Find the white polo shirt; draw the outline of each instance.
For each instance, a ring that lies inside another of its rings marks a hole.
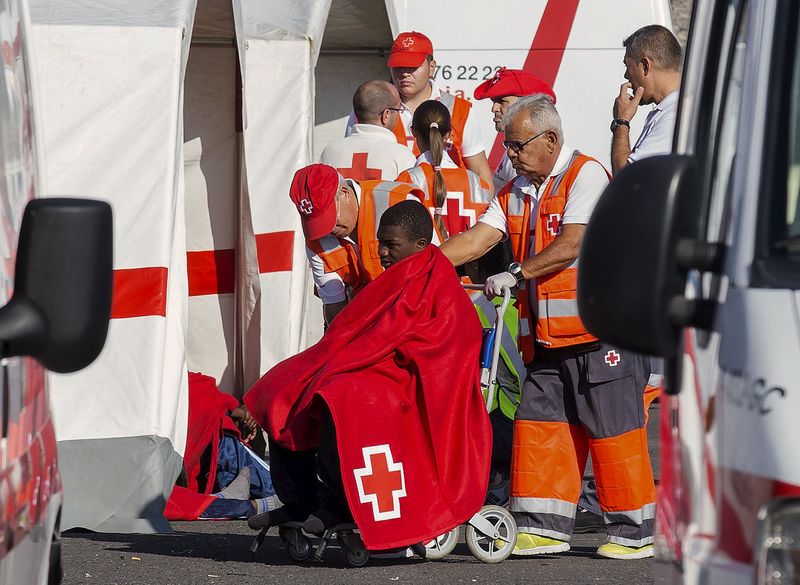
[[[609,181],[605,170],[599,162],[590,161],[582,166],[572,186],[562,219],[562,224],[587,224],[599,198]],[[518,176],[513,184],[531,199],[531,218],[537,217],[539,199],[553,178],[566,170],[575,149],[565,144],[561,148],[555,164],[549,176],[538,188],[526,177]],[[502,232],[507,236],[507,218],[495,194],[488,209],[478,220]],[[535,233],[535,221],[529,225],[530,235]],[[535,239],[531,237],[531,247]],[[533,255],[533,247],[528,254]]]
[[[319,296],[323,304],[331,304],[348,300],[350,293],[340,275],[334,271],[326,273],[323,260],[306,245],[307,258],[312,271],[312,276]],[[324,250],[332,250],[340,245],[339,239],[330,234],[318,240]],[[361,188],[356,181],[348,180],[356,195],[357,201],[361,199]],[[342,239],[353,246],[358,256],[358,245],[348,237]]]
[[[478,126],[472,109],[470,109],[470,113],[465,124],[461,148],[461,153],[464,158],[470,157],[485,152],[485,145],[481,140]],[[402,109],[400,116],[407,134],[408,146],[412,149],[414,141],[410,130],[413,117],[413,112],[402,103]],[[431,93],[429,100],[441,100],[442,92],[434,81],[430,79]],[[351,112],[345,134],[345,136],[349,136],[356,124],[355,115]]]
[[[416,164],[416,159],[410,148],[397,143],[396,137],[390,130],[376,124],[354,124],[352,133],[347,137],[331,143],[326,146],[321,155],[320,162],[334,167],[345,177],[357,180],[373,179],[394,180],[400,173]]]
[[[628,158],[629,163],[651,156],[671,153],[672,148],[673,136],[676,119],[679,93],[677,90],[664,97],[660,103],[654,106],[647,116],[644,127]]]
[[[501,190],[508,182],[516,178],[517,174],[506,152],[497,167],[493,175],[493,193],[495,194]]]

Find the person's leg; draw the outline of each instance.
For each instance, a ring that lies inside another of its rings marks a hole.
[[[585,374],[579,393],[578,409],[581,420],[589,433],[589,443],[597,486],[598,497],[606,525],[609,543],[598,549],[598,553],[606,556],[604,547],[613,549],[614,558],[639,558],[652,555],[653,529],[655,514],[655,490],[647,447],[643,394],[649,370],[644,357],[605,345],[601,349],[585,355],[583,367]]]
[[[319,507],[308,520],[304,528],[313,533],[320,533],[325,529],[341,523],[351,523],[353,519],[347,501],[342,480],[335,426],[331,414],[325,406],[322,410],[320,425],[320,437],[317,461],[317,473],[322,481],[319,485],[318,495]]]
[[[264,498],[275,494],[269,466],[248,449],[238,438],[228,435],[224,435],[220,440],[216,479],[217,488],[222,489],[226,487],[240,474],[242,469],[249,468],[250,486],[250,498]]]
[[[578,424],[571,393],[565,386],[565,370],[560,363],[533,364],[523,385],[522,398],[514,424],[514,445],[512,463],[512,482],[510,508],[522,535],[533,535],[541,538],[519,538],[515,554],[540,554],[567,550],[573,527],[576,507],[580,492],[582,475],[587,455],[587,442],[584,429]]]
[[[316,468],[317,450],[301,451],[291,451],[281,446],[270,438],[269,447],[271,470],[271,477],[275,491],[290,519],[296,521],[304,521],[312,511],[316,509],[318,505],[317,495],[320,488],[320,483],[317,477]]]

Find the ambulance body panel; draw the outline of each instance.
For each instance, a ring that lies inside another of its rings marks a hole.
[[[606,268],[605,279],[619,283],[635,276],[630,271],[651,261],[652,269],[638,272],[640,277],[654,282],[652,293],[630,308],[609,300],[615,294],[599,281],[600,270],[579,284],[581,312],[590,329],[615,338],[623,346],[666,356],[668,393],[662,403],[662,467],[656,540],[659,583],[709,584],[796,583],[800,572],[800,461],[795,452],[800,436],[796,413],[800,410],[800,169],[800,48],[796,36],[800,13],[797,2],[723,1],[696,1],[685,62],[673,155],[637,162],[618,174],[602,198],[588,227],[583,249],[599,254],[612,252],[607,242],[614,240],[618,267]],[[607,228],[625,229],[609,212],[633,194],[652,201],[628,200],[637,222],[652,226],[648,241],[630,239],[631,250],[621,251],[626,241],[611,235]],[[646,206],[662,210],[658,216],[646,213]]]

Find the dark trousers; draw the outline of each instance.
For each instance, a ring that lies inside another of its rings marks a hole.
[[[293,451],[279,445],[270,438],[269,447],[272,481],[277,495],[292,520],[302,522],[312,513],[320,511],[341,521],[349,521],[351,517],[344,492],[334,424],[329,411],[325,408],[321,417],[319,448],[305,451]]]

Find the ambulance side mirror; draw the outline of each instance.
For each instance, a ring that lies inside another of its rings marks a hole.
[[[688,324],[680,310],[686,303],[684,296],[687,274],[678,259],[679,244],[696,237],[702,199],[699,194],[697,163],[691,156],[665,155],[645,159],[629,165],[616,175],[600,198],[584,234],[580,255],[578,302],[581,319],[591,333],[608,342],[649,355],[672,357],[677,353],[682,327]]]
[[[105,342],[111,307],[112,279],[112,208],[105,202],[72,198],[37,199],[29,202],[24,212],[17,251],[13,295],[9,303],[0,309],[0,339],[3,357],[28,355],[35,358],[46,368],[59,373],[75,372],[90,364],[99,354]]]

